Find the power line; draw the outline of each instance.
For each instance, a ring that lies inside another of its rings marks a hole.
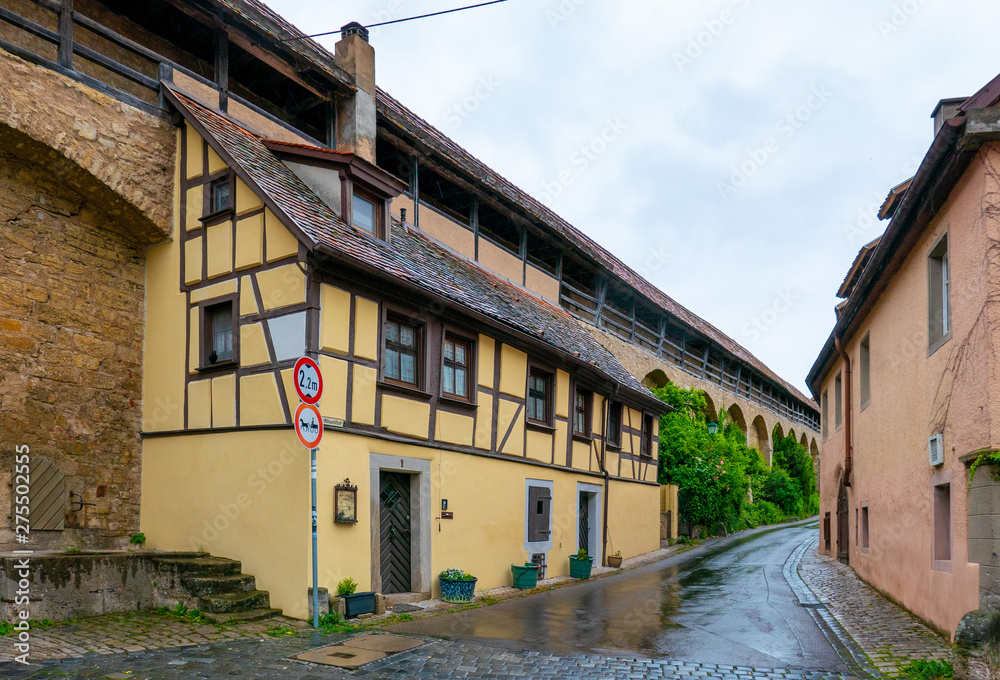
[[[368,29],[420,19],[448,14],[505,2],[508,0],[490,0],[490,1],[468,6],[446,10],[404,18],[367,25],[363,28]],[[284,39],[283,42],[320,37],[334,34],[341,33],[341,29],[314,34]]]

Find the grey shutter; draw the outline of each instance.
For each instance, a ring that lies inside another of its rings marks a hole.
[[[544,487],[528,487],[528,540],[531,542],[548,541],[550,533],[551,493],[549,489]]]

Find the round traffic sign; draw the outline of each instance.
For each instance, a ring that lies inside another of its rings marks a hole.
[[[301,402],[295,413],[295,432],[303,446],[309,449],[317,448],[323,436],[323,419],[317,407]]]
[[[318,364],[309,357],[301,357],[296,362],[293,373],[296,391],[300,399],[307,404],[314,405],[320,400],[323,390],[323,380]]]

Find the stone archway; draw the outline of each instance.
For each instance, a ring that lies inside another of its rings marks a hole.
[[[788,432],[787,437],[797,441],[797,436],[794,430],[790,428]]]
[[[751,425],[751,432],[756,438],[755,446],[762,455],[766,463],[769,465],[771,464],[771,448],[766,425],[763,416],[757,415],[754,419]]]
[[[808,450],[809,448],[809,441],[806,433],[804,431],[801,435],[799,443],[805,448]]]
[[[704,413],[707,422],[718,422],[719,410],[711,396],[706,391],[700,391],[705,400],[705,406]]]
[[[739,428],[746,438],[747,430],[748,432],[746,421],[741,408],[737,404],[733,404],[726,410],[729,417]]]
[[[659,389],[671,382],[665,373],[665,372],[660,369],[655,369],[646,374],[642,381],[643,385],[650,389]]]
[[[784,439],[784,432],[782,427],[780,423],[776,423],[772,431],[772,449],[780,440]]]

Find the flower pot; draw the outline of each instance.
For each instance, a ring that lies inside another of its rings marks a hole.
[[[511,564],[511,568],[513,575],[513,586],[518,589],[531,589],[537,587],[537,578],[539,569],[539,565],[525,565],[523,566]]]
[[[441,599],[446,602],[455,603],[468,603],[474,600],[475,587],[478,579],[466,580],[455,580],[442,577],[439,577],[441,593]]]
[[[616,568],[620,568],[622,563],[622,556],[608,556],[607,561],[609,567]]]
[[[364,613],[374,613],[375,609],[375,592],[365,592],[344,596],[343,598],[345,609],[345,618],[352,618]]]
[[[570,576],[574,578],[583,579],[588,579],[590,578],[593,561],[593,556],[588,556],[581,559],[575,555],[569,556],[570,564]]]

